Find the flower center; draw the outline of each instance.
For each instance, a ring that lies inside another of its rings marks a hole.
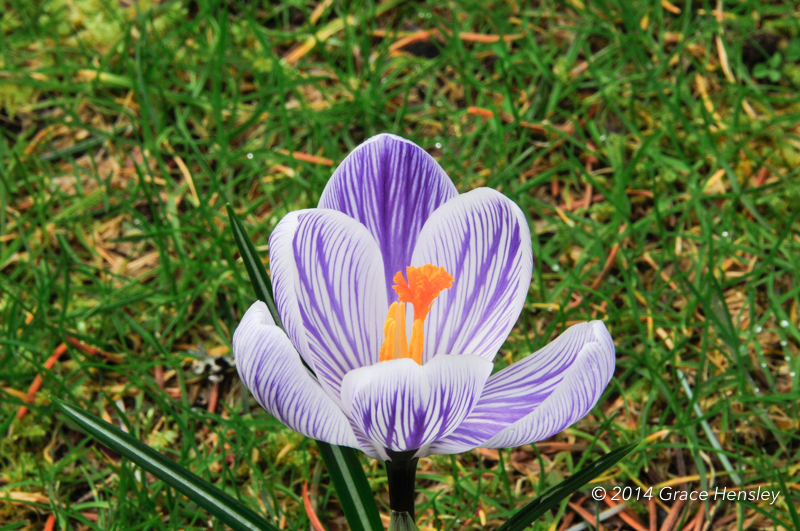
[[[394,302],[390,307],[384,327],[384,334],[385,338],[380,350],[379,361],[384,361],[403,358],[410,358],[422,365],[423,331],[423,323],[434,301],[443,290],[451,287],[454,279],[443,267],[438,267],[431,264],[427,264],[420,267],[406,267],[407,280],[403,276],[401,270],[395,275],[393,288],[397,294],[400,302]],[[404,303],[411,303],[414,311],[414,320],[410,342],[406,341],[406,320]]]

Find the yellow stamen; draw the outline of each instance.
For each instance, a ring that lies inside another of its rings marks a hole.
[[[419,267],[406,267],[407,280],[403,277],[402,272],[398,272],[393,279],[397,283],[393,287],[401,302],[395,302],[390,307],[384,327],[384,341],[380,350],[379,361],[385,361],[395,359],[410,358],[422,365],[422,352],[424,343],[423,330],[424,321],[434,301],[444,289],[450,288],[454,280],[443,267],[439,267],[430,264]],[[414,320],[410,342],[406,338],[406,318],[404,302],[413,304]]]
[[[423,334],[423,320],[419,319],[416,319],[413,324],[408,356],[422,366],[422,353],[424,341]]]

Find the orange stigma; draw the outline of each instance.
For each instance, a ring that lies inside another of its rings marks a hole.
[[[393,303],[390,307],[384,327],[384,333],[385,339],[380,350],[379,361],[404,358],[410,358],[422,365],[423,329],[423,323],[434,301],[444,289],[450,288],[455,279],[442,267],[427,264],[420,267],[406,267],[407,282],[400,271],[394,277],[395,284],[393,288],[398,295],[399,302]],[[406,343],[406,328],[405,303],[411,303],[414,310],[414,320],[410,342]]]

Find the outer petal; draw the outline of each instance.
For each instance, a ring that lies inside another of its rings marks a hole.
[[[426,446],[450,433],[458,427],[477,402],[492,367],[491,361],[472,355],[439,356],[422,366],[410,359],[401,359],[383,362],[351,372],[345,377],[342,387],[343,406],[351,420],[380,450],[408,451],[420,448],[424,455]]]
[[[458,453],[477,446],[494,447],[506,447],[517,446],[545,438],[564,429],[588,413],[602,394],[613,374],[615,363],[615,348],[611,337],[602,321],[592,321],[573,326],[544,348],[492,376],[489,380],[479,402],[465,421],[450,437],[431,448],[431,453]]]
[[[319,204],[319,208],[334,209],[344,213],[365,225],[378,243],[383,257],[385,279],[388,301],[395,302],[396,294],[391,290],[393,276],[410,264],[410,259],[419,233],[431,213],[448,200],[458,195],[457,190],[439,164],[421,148],[408,140],[393,135],[383,134],[371,138],[352,151],[336,170],[322,194]]]
[[[383,262],[375,241],[363,225],[340,212],[318,209],[302,214],[292,245],[297,274],[295,288],[309,352],[313,360],[313,367],[319,380],[338,399],[342,379],[348,371],[377,362],[383,338],[383,326],[388,310],[383,275]]]
[[[233,345],[237,368],[241,379],[263,408],[292,429],[304,435],[333,444],[359,448],[359,444],[346,416],[325,392],[316,380],[302,364],[301,360],[286,334],[275,325],[265,304],[259,300],[250,307],[234,334]]]
[[[444,267],[454,278],[453,286],[442,293],[433,305],[425,324],[425,339],[424,354],[426,361],[437,354],[470,353],[492,360],[518,318],[530,284],[532,271],[532,254],[530,232],[524,215],[517,205],[495,190],[479,188],[452,199],[436,211],[424,225],[410,263],[415,266],[430,264]]]
[[[273,286],[275,302],[285,330],[307,364],[314,370],[313,357],[309,349],[295,288],[297,280],[297,270],[293,250],[293,242],[301,216],[311,210],[292,211],[282,218],[270,236],[269,241],[270,270]]]

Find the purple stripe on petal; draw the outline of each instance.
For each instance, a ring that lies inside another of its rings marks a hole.
[[[317,381],[303,365],[297,352],[284,332],[274,325],[265,304],[259,300],[251,306],[234,333],[233,346],[237,369],[243,382],[264,409],[292,429],[304,435],[333,444],[360,448],[359,443],[345,414],[326,393]]]
[[[452,435],[430,447],[430,453],[458,453],[478,446],[495,447],[517,446],[540,440],[560,431],[578,420],[591,410],[613,374],[615,362],[615,350],[613,342],[604,324],[600,320],[573,325],[554,341],[542,349],[494,375],[489,379],[478,403],[469,416]]]
[[[332,209],[342,212],[365,225],[378,243],[383,258],[387,298],[390,303],[398,300],[392,288],[394,275],[409,265],[418,234],[431,213],[448,200],[458,195],[457,190],[439,164],[420,147],[409,141],[393,135],[383,134],[371,138],[352,151],[335,171],[320,199],[319,208]]]
[[[342,385],[342,396],[343,406],[354,425],[364,432],[377,448],[404,451],[419,449],[424,453],[427,445],[448,435],[462,422],[476,403],[492,367],[491,362],[477,356],[466,355],[462,356],[438,356],[422,367],[409,358],[387,361],[353,371],[346,376]]]
[[[518,318],[530,284],[533,264],[530,233],[524,214],[513,202],[495,190],[479,188],[450,200],[430,217],[420,234],[411,262],[415,267],[429,263],[443,267],[454,277],[453,287],[443,292],[434,303],[425,324],[425,361],[438,354],[474,354],[492,360]]]
[[[383,275],[383,262],[375,241],[363,225],[342,213],[331,210],[318,209],[302,214],[292,245],[292,250],[296,268],[296,281],[295,288],[309,352],[313,359],[313,367],[320,382],[338,398],[342,377],[351,370],[377,362],[383,338],[383,326],[388,310]]]

